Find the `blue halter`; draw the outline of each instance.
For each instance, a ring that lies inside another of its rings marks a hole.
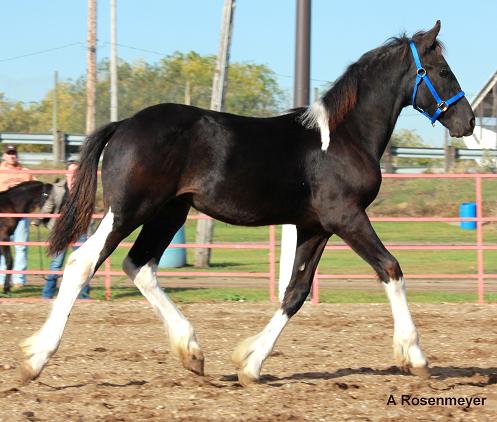
[[[426,69],[422,66],[414,41],[410,39],[409,43],[417,70],[416,80],[413,92],[412,101],[412,106],[428,118],[433,126],[438,118],[444,112],[453,104],[463,97],[466,94],[462,91],[445,101],[441,99],[430,80],[427,74]],[[416,105],[416,97],[418,88],[423,80],[433,96],[437,104],[437,107],[433,115],[431,116],[425,111]]]

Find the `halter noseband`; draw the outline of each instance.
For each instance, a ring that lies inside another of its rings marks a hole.
[[[465,93],[461,91],[449,99],[445,101],[441,99],[430,80],[425,69],[422,65],[414,41],[410,39],[409,43],[417,70],[415,84],[412,97],[412,106],[428,118],[433,126],[441,114],[446,111],[449,107],[463,97]],[[426,111],[425,111],[416,105],[416,97],[418,88],[423,80],[437,103],[437,108],[431,117]]]

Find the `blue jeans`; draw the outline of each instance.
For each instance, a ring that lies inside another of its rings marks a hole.
[[[59,276],[58,274],[48,274],[45,279],[45,284],[42,291],[42,298],[54,298],[57,288],[57,283]],[[66,250],[55,256],[51,258],[49,270],[52,271],[61,271],[67,251],[67,248]],[[79,296],[80,299],[89,299],[90,286],[87,283],[83,288]],[[79,243],[84,243],[87,239],[86,233],[80,237],[77,241]],[[78,246],[74,246],[73,251],[78,249]]]
[[[18,242],[29,242],[29,223],[27,218],[21,218],[18,223],[14,232],[11,237],[11,241]],[[23,271],[27,269],[27,253],[28,249],[26,245],[15,245],[15,256],[12,270]],[[13,285],[26,285],[26,274],[12,274],[11,281]],[[0,269],[6,270],[5,258],[2,254],[0,261]],[[4,285],[6,274],[0,274],[0,285]]]

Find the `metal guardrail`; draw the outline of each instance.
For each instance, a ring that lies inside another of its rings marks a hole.
[[[443,159],[445,156],[445,152],[444,148],[429,148],[407,147],[392,147],[392,155],[397,157],[406,158],[436,158]],[[455,154],[457,159],[476,159],[484,157],[482,155],[488,155],[497,160],[497,150],[469,149],[455,148],[456,153]]]
[[[26,165],[37,165],[43,162],[54,162],[53,147],[53,134],[33,134],[11,133],[0,133],[0,141],[5,144],[7,143],[17,145],[38,145],[47,146],[53,151],[47,152],[19,152],[19,161]],[[81,147],[85,137],[84,135],[61,134],[64,144],[71,147]],[[65,159],[68,160],[76,160],[79,158],[79,154],[75,153],[67,153]]]
[[[11,133],[0,133],[0,141],[3,143],[22,144],[43,145],[52,146],[53,142],[53,134],[33,134]],[[66,145],[73,146],[81,146],[85,138],[85,135],[63,134],[65,141]]]
[[[41,145],[48,146],[53,149],[53,134],[33,134],[11,133],[0,133],[0,141],[3,143],[9,143],[17,145]],[[392,156],[404,158],[422,158],[443,159],[446,153],[444,148],[429,148],[407,147],[391,147]],[[455,149],[455,158],[461,160],[473,160],[482,158],[484,156],[497,159],[497,150],[469,149],[461,149]],[[52,152],[35,153],[36,152],[20,152],[19,157],[20,161],[27,164],[38,164],[44,161],[53,161],[53,156]],[[61,134],[66,146],[76,147],[80,147],[85,139],[85,135],[65,134]],[[78,159],[78,154],[72,154],[65,159]]]

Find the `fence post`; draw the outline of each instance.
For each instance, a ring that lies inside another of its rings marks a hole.
[[[65,161],[66,153],[65,149],[65,145],[66,133],[59,131],[55,131],[52,148],[53,159],[55,163],[60,163]]]
[[[475,177],[476,185],[476,196],[477,218],[477,259],[478,281],[478,303],[483,305],[484,301],[484,262],[483,239],[483,224],[482,219],[483,213],[482,204],[483,206],[482,195],[481,177],[478,173]]]
[[[456,163],[457,154],[457,150],[454,146],[450,145],[446,145],[445,150],[445,172],[448,173],[452,171]]]
[[[384,160],[385,172],[388,173],[394,173],[393,160],[393,153],[391,144],[390,141],[387,145],[384,155]]]

